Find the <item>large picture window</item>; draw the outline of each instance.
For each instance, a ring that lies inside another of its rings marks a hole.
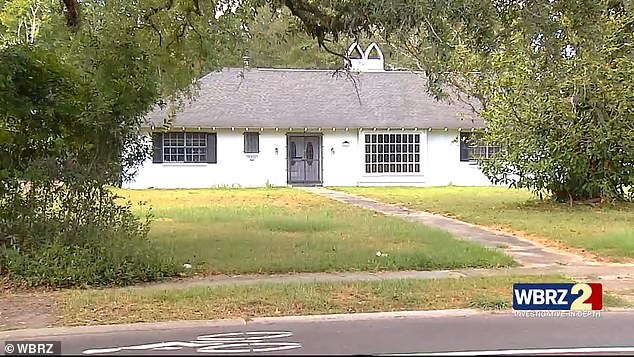
[[[500,146],[485,143],[482,138],[482,134],[477,132],[460,132],[460,160],[464,162],[476,162],[480,159],[488,159],[500,150]]]
[[[372,133],[370,134],[365,134],[365,173],[420,173],[420,134],[398,133]]]

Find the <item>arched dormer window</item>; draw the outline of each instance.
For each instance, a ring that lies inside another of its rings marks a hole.
[[[350,61],[350,69],[353,71],[365,72],[366,71],[384,71],[384,57],[382,52],[377,44],[373,42],[367,47],[365,51],[362,50],[358,43],[354,42],[349,46],[347,54]]]
[[[352,59],[356,59],[361,60],[364,58],[364,52],[358,44],[354,43],[348,50],[348,57]]]
[[[380,50],[377,44],[373,42],[368,47],[365,52],[365,55],[368,60],[372,59],[373,60],[379,60],[383,61],[384,59],[383,54]]]

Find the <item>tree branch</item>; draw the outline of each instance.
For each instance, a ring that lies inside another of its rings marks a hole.
[[[66,18],[66,22],[67,26],[73,30],[77,30],[81,22],[81,11],[80,6],[78,0],[61,0],[62,6],[63,11]]]

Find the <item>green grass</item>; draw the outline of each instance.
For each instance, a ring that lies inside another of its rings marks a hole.
[[[58,325],[84,325],[202,319],[243,318],[269,316],[301,315],[390,311],[468,308],[508,310],[512,305],[512,284],[518,282],[567,282],[571,280],[560,276],[518,276],[455,278],[432,280],[417,280],[411,279],[362,282],[325,283],[265,284],[242,286],[202,287],[168,290],[146,289],[68,290],[56,297]],[[606,307],[613,303],[621,303],[617,298],[604,299]]]
[[[511,284],[518,282],[567,282],[572,280],[556,275],[544,276],[511,276],[421,280],[408,279],[365,282],[324,283],[266,284],[242,286],[203,287],[165,290],[147,289],[120,289],[77,291],[66,291],[56,297],[58,325],[82,325],[201,319],[243,318],[273,316],[374,312],[383,311],[428,310],[463,308],[474,308],[488,310],[509,310],[512,305]],[[604,293],[604,307],[626,306],[624,300]]]
[[[354,187],[336,189],[362,195],[386,202],[400,204],[413,208],[448,215],[472,223],[526,234],[536,240],[541,240],[556,246],[570,247],[591,252],[601,258],[613,261],[634,261],[634,204],[621,204],[596,208],[586,205],[571,205],[537,200],[527,191],[495,187],[448,187],[407,188],[401,187],[378,188]]]
[[[509,257],[497,251],[456,239],[448,232],[395,218],[379,216],[368,211],[297,190],[285,188],[261,189],[152,190],[119,190],[118,193],[134,202],[147,201],[147,206],[135,205],[134,209],[141,215],[150,207],[155,219],[151,226],[150,237],[165,247],[181,261],[192,264],[196,272],[204,274],[278,273],[295,272],[404,270],[412,269],[425,270],[478,267],[496,267],[517,265]],[[388,255],[376,256],[377,250]]]
[[[611,294],[605,294],[604,292],[603,298],[603,302],[604,306],[611,307],[616,307],[627,308],[631,306],[631,303],[623,297],[618,296]]]

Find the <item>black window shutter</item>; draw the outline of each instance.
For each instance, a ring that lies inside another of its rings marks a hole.
[[[152,133],[153,155],[153,163],[162,163],[163,161],[163,133],[162,133],[154,132],[156,133]]]
[[[207,163],[217,163],[217,134],[215,133],[208,133],[207,136]]]
[[[461,133],[459,134],[460,148],[460,161],[469,161],[469,154],[468,150],[470,135],[469,133]]]

